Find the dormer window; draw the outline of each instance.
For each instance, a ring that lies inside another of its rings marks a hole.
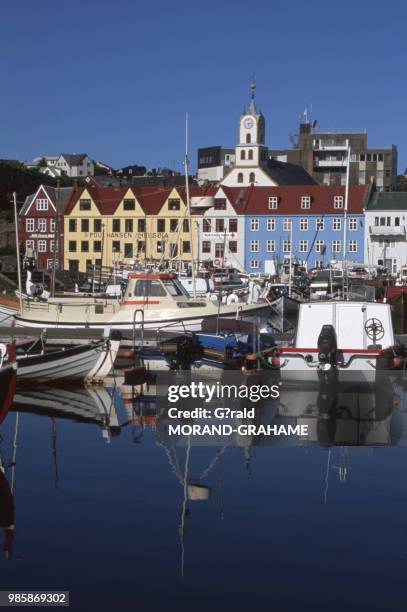
[[[36,210],[39,211],[47,211],[48,209],[48,201],[45,197],[45,199],[38,198],[36,201]]]
[[[343,196],[334,196],[334,208],[337,209],[342,209],[344,204],[344,200]]]
[[[214,205],[214,209],[217,210],[226,210],[226,199],[222,198],[215,198]]]
[[[277,209],[278,207],[278,196],[270,196],[268,200],[268,208],[271,210]]]
[[[81,211],[87,211],[91,210],[91,200],[89,199],[80,199],[80,202],[79,207]]]
[[[168,202],[168,209],[172,211],[179,211],[180,209],[180,201],[177,197],[176,199],[169,199]]]
[[[301,199],[301,209],[310,209],[311,207],[311,197],[309,196],[302,196]]]

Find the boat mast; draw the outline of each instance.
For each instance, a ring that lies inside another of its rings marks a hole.
[[[56,255],[58,246],[58,242],[59,210],[59,199],[60,181],[58,177],[57,181],[56,200],[55,206],[54,233],[53,257],[52,264],[51,290],[51,297],[54,297],[55,293],[55,284],[56,262]]]
[[[15,227],[16,241],[16,257],[17,261],[18,283],[19,292],[20,310],[21,315],[22,313],[22,290],[21,275],[20,256],[19,241],[18,222],[17,205],[17,201],[16,192],[13,192],[14,214]]]
[[[293,235],[292,230],[293,221],[294,220],[290,219],[290,235],[289,233],[290,239],[290,244],[289,265],[289,295],[291,298],[292,290],[292,247],[293,247],[292,243],[292,239]]]
[[[187,203],[188,219],[190,239],[191,269],[192,267],[192,279],[193,297],[196,298],[196,290],[194,257],[193,238],[192,218],[190,200],[189,183],[188,168],[189,164],[188,153],[188,113],[186,113],[185,140],[185,173],[186,195]]]
[[[346,252],[347,228],[347,218],[349,199],[349,193],[350,171],[350,148],[349,141],[347,141],[347,160],[346,177],[345,192],[344,215],[343,242],[343,264],[342,268],[343,282],[343,288],[347,288],[348,284],[346,276],[347,275]],[[346,299],[349,298],[347,294]],[[343,297],[345,298],[345,294]],[[348,291],[345,292],[348,293]]]

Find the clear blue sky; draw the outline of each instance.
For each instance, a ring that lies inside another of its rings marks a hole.
[[[257,74],[257,100],[267,120],[267,144],[272,147],[289,146],[289,132],[295,129],[300,111],[312,102],[314,115],[321,129],[366,128],[371,146],[399,145],[399,172],[407,166],[407,101],[406,96],[407,4],[403,0],[371,1],[361,0],[321,1],[240,0],[170,1],[108,0],[6,1],[1,4],[0,68],[2,76],[0,94],[0,157],[26,160],[38,155],[65,152],[88,152],[91,156],[116,166],[137,162],[151,167],[180,165],[184,152],[184,127],[186,110],[190,116],[190,158],[195,169],[197,147],[213,145],[235,146],[238,118],[248,98],[251,73]]]

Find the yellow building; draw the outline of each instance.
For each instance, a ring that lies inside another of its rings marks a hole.
[[[191,261],[191,250],[197,258],[197,232],[196,215],[192,214],[192,227],[190,232],[188,211],[184,189],[177,188],[143,187],[103,187],[91,186],[74,190],[66,208],[64,218],[64,268],[73,271],[85,272],[87,268],[100,265],[111,267],[117,262],[130,263],[135,261],[146,262],[166,262],[170,260],[181,261],[186,265]]]

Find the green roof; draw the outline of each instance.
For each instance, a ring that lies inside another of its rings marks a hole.
[[[374,192],[371,197],[366,207],[366,211],[378,210],[376,211],[385,210],[407,210],[407,192]]]

